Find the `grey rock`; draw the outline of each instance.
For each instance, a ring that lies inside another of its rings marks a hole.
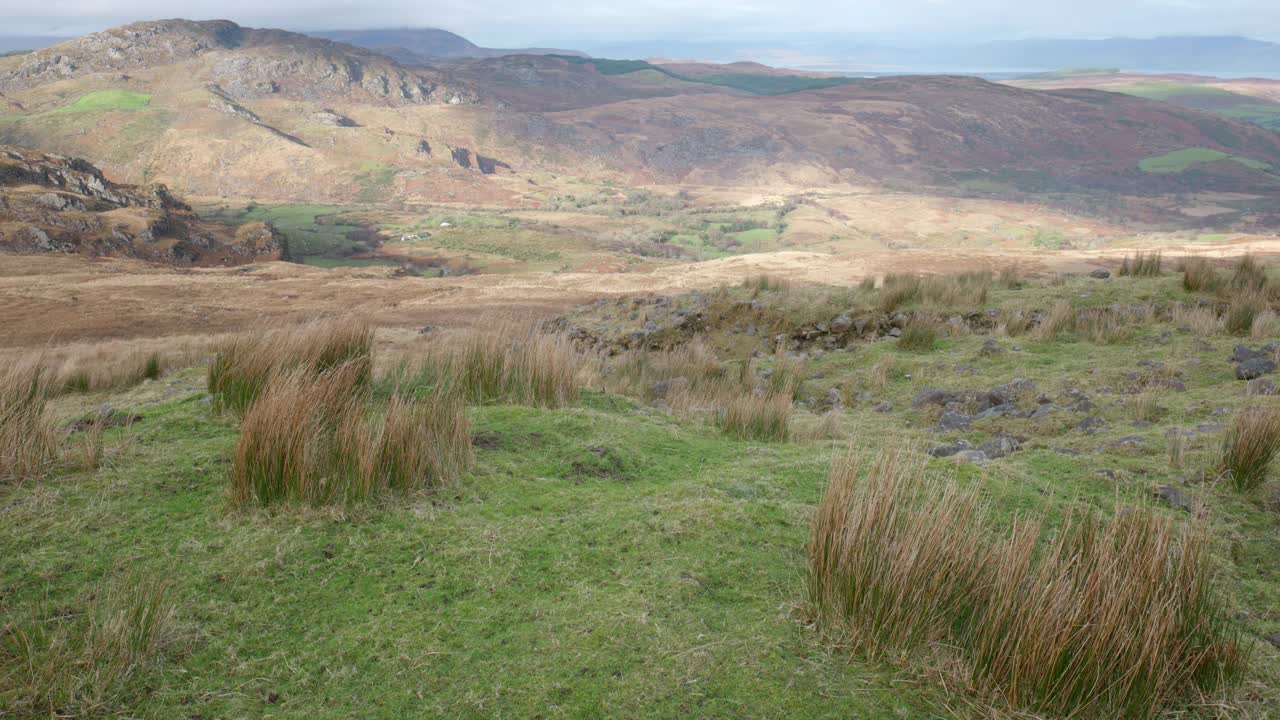
[[[1083,455],[1081,451],[1069,448],[1056,447],[1052,449],[1059,454],[1076,457]]]
[[[1031,380],[1023,378],[1016,378],[1008,383],[992,388],[988,394],[992,405],[1014,403],[1023,396],[1037,393],[1037,388]]]
[[[895,406],[890,402],[886,401],[882,401],[873,407],[875,412],[884,414],[892,412]]]
[[[1274,359],[1263,357],[1259,357],[1246,360],[1238,364],[1236,371],[1236,377],[1240,380],[1252,380],[1260,377],[1265,374],[1272,373],[1277,370],[1277,364]]]
[[[1094,432],[1106,426],[1107,424],[1106,420],[1100,416],[1089,416],[1077,423],[1076,428],[1086,432]]]
[[[1017,451],[1020,446],[1019,442],[1014,438],[1006,435],[1000,435],[995,437],[991,440],[981,445],[976,448],[990,458],[1000,458],[1005,457]]]
[[[1057,411],[1058,407],[1054,404],[1050,403],[1040,405],[1031,415],[1031,419],[1039,419],[1047,417]]]
[[[841,314],[832,320],[830,324],[830,328],[833,333],[840,334],[844,334],[853,326],[853,322],[849,316],[844,314]]]
[[[954,412],[945,412],[939,420],[936,428],[943,431],[950,430],[963,430],[969,428],[971,421],[969,416]]]
[[[1089,277],[1096,279],[1101,279],[1103,280],[1111,278],[1111,274],[1108,270],[1101,268],[1092,270],[1089,274]]]
[[[952,403],[961,402],[964,396],[960,393],[933,388],[925,387],[920,390],[912,402],[912,407],[917,408],[929,405],[934,405],[945,406]]]
[[[989,459],[985,454],[978,450],[963,450],[949,457],[953,460],[962,463],[979,463],[984,462]]]
[[[1280,648],[1280,632],[1276,632],[1264,637],[1264,640],[1273,646],[1273,647]]]
[[[1191,512],[1194,508],[1193,502],[1187,495],[1177,488],[1167,485],[1161,485],[1156,490],[1154,494],[1158,498],[1170,504],[1171,506],[1179,508],[1187,512]]]
[[[1220,432],[1226,429],[1228,425],[1221,423],[1204,423],[1197,425],[1196,430],[1200,433],[1209,433]]]
[[[1138,435],[1131,435],[1117,439],[1111,443],[1113,446],[1122,447],[1142,448],[1147,446],[1148,442],[1146,438]]]
[[[892,327],[888,332],[888,337],[895,338],[899,338],[902,334],[902,330],[897,327]]]
[[[1003,404],[991,407],[977,414],[974,419],[986,419],[995,418],[1015,414],[1018,410],[1017,406],[1010,404]]]
[[[1250,360],[1259,359],[1266,359],[1269,354],[1262,349],[1253,349],[1243,345],[1236,345],[1230,358],[1231,362],[1242,363]]]
[[[1230,407],[1221,406],[1213,409],[1210,414],[1214,416],[1221,416],[1230,415],[1232,411]]]
[[[1003,352],[997,341],[994,337],[987,337],[979,351],[979,355],[986,357],[994,356]]]
[[[976,449],[970,442],[963,440],[959,440],[953,443],[937,445],[930,449],[928,453],[931,457],[938,458],[943,458],[952,456],[963,451]]]

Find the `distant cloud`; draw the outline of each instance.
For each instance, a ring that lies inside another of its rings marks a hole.
[[[60,0],[43,4],[1,0],[5,5],[3,34],[79,34],[135,20],[180,16],[202,19],[227,18],[245,25],[307,29],[431,26],[454,30],[481,44],[496,46],[556,45],[589,48],[618,43],[736,39],[744,46],[773,46],[772,40],[814,35],[850,35],[863,41],[896,42],[907,40],[979,40],[1015,37],[1098,37],[1124,35],[1145,37],[1160,34],[1238,34],[1280,40],[1280,1],[1267,0],[1074,0],[1070,2],[1033,2],[1010,0],[523,0],[372,0],[364,3],[353,0],[191,0],[181,4],[151,0]]]

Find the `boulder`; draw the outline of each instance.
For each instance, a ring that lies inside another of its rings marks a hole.
[[[1086,432],[1094,432],[1106,426],[1107,424],[1106,420],[1100,416],[1089,416],[1077,423],[1076,428]]]
[[[1192,501],[1185,493],[1174,487],[1167,485],[1161,485],[1155,491],[1155,496],[1174,507],[1190,512],[1194,509],[1194,505]]]
[[[959,440],[953,443],[937,445],[930,449],[928,453],[931,457],[938,458],[943,458],[950,457],[963,451],[976,449],[970,442],[963,440]]]
[[[969,428],[971,421],[971,417],[952,411],[948,411],[941,416],[935,429],[942,431],[953,430],[963,430]]]
[[[1112,274],[1107,270],[1102,268],[1098,268],[1093,270],[1089,273],[1089,277],[1096,279],[1104,280],[1110,278]]]
[[[949,457],[957,463],[979,463],[984,462],[989,459],[985,454],[978,450],[963,450]]]
[[[1005,457],[1017,451],[1020,446],[1019,442],[1014,438],[1006,435],[998,435],[989,441],[981,445],[976,448],[989,458],[1000,458]]]
[[[893,412],[894,406],[891,402],[883,401],[874,406],[874,411],[883,414]]]
[[[1273,372],[1277,371],[1277,364],[1275,360],[1268,357],[1254,357],[1243,361],[1238,364],[1236,370],[1236,377],[1240,380],[1252,380]]]

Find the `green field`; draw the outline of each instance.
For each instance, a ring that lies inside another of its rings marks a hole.
[[[346,206],[337,206],[306,204],[265,204],[237,207],[213,206],[196,207],[197,211],[206,219],[237,225],[252,221],[270,222],[288,239],[290,255],[301,262],[312,257],[340,257],[362,248],[349,235],[364,230],[364,226],[342,218],[353,209]]]
[[[1146,83],[1132,86],[1108,88],[1113,91],[1200,110],[1253,123],[1271,129],[1280,130],[1280,103],[1273,102],[1215,87],[1204,85],[1180,83]]]
[[[145,109],[150,105],[151,95],[124,90],[112,89],[91,92],[81,96],[72,103],[51,112],[58,113],[74,113],[113,110],[140,110]]]
[[[1209,148],[1198,147],[1173,151],[1163,155],[1146,158],[1139,162],[1140,169],[1147,173],[1160,174],[1180,173],[1200,164],[1228,160],[1232,160],[1253,169],[1265,170],[1269,167],[1260,161],[1231,155]]]

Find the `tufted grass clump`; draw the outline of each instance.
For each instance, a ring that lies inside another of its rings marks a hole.
[[[356,374],[360,383],[367,383],[371,377],[372,363],[373,330],[366,322],[352,317],[313,322],[291,327],[268,327],[236,335],[222,344],[208,368],[208,386],[217,409],[238,414],[245,413],[264,390],[273,374],[301,369],[316,375],[343,366]]]
[[[27,361],[14,364],[0,372],[0,483],[15,483],[42,478],[50,471],[59,458],[59,436],[47,408],[51,393],[49,374],[44,369],[39,361]]]
[[[1223,440],[1217,472],[1229,485],[1239,492],[1250,492],[1265,483],[1272,462],[1280,450],[1280,408],[1266,406],[1262,407],[1246,407],[1237,412]]]
[[[928,473],[926,464],[900,447],[887,447],[871,458],[852,452],[832,462],[827,489],[811,523],[808,556],[807,606],[820,635],[833,644],[870,658],[925,657],[944,647],[959,660],[971,686],[1004,699],[1011,706],[1050,716],[1147,719],[1240,679],[1247,659],[1224,606],[1213,589],[1214,574],[1206,526],[1185,524],[1147,508],[1125,508],[1108,521],[1086,513],[1073,514],[1052,534],[1039,522],[1015,522],[1010,530],[997,531],[975,485],[962,487],[949,478]]]

